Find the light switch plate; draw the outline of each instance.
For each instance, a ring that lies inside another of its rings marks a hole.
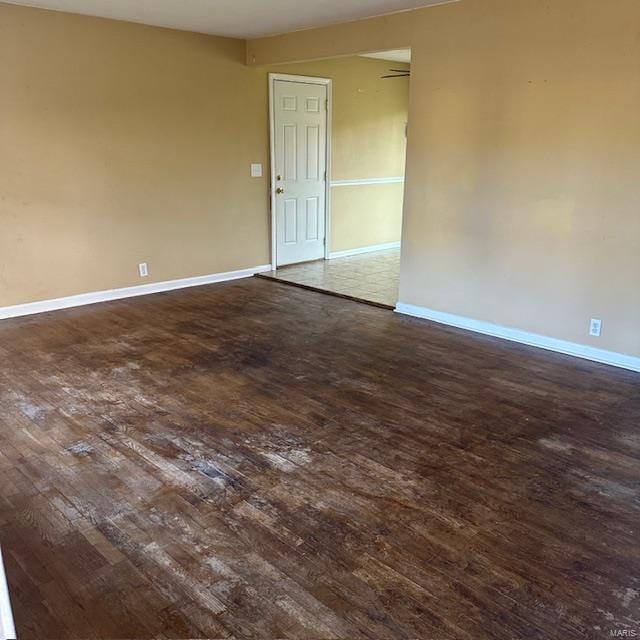
[[[262,177],[263,173],[263,169],[262,164],[257,164],[257,163],[251,165],[251,177]]]

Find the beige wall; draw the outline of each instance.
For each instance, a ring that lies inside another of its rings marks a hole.
[[[268,178],[249,178],[251,162],[268,163],[268,134],[265,72],[246,68],[244,42],[0,4],[0,277],[0,306],[15,304],[85,292],[252,267],[269,262]],[[152,277],[138,279],[137,264],[147,260]]]
[[[331,251],[335,252],[400,242],[402,229],[403,194],[404,188],[402,183],[332,187],[331,220]]]
[[[0,131],[0,307],[75,294],[252,267],[269,263],[267,70],[245,66],[245,42],[93,18],[0,4]],[[328,76],[334,79],[335,101],[333,179],[386,177],[404,174],[404,124],[408,107],[407,80],[384,82],[378,79],[389,63],[358,58],[275,68],[278,72]],[[393,185],[347,190],[335,196],[333,251],[400,240],[402,193]],[[266,177],[252,180],[248,172],[251,162],[263,162]],[[140,279],[136,265],[148,261],[151,277]]]
[[[409,98],[409,79],[382,80],[381,76],[388,74],[390,68],[407,69],[407,64],[357,57],[344,58],[270,67],[269,71],[331,78],[333,82],[332,180],[352,180],[399,177],[404,176],[406,152],[405,128],[408,116]],[[401,241],[403,189],[401,184],[380,184],[332,187],[330,251],[340,251]]]
[[[248,62],[257,65],[349,54],[411,45],[413,50],[401,292],[401,301],[633,355],[640,356],[640,178],[640,40],[637,35],[640,13],[638,0],[563,0],[551,3],[528,0],[463,0],[457,3],[370,20],[254,41],[248,44]],[[590,317],[604,320],[601,339],[587,337]]]

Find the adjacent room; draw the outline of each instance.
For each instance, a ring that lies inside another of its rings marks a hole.
[[[272,253],[275,269],[264,277],[393,309],[398,300],[400,252],[408,119],[410,62],[411,50],[405,49],[280,67],[270,78],[272,226]]]
[[[289,0],[17,0],[0,3],[0,447],[0,640],[133,639],[452,640],[630,638],[640,637],[640,215],[640,41],[638,0],[331,0],[308,4]]]

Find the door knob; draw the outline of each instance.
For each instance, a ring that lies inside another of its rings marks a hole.
[[[286,191],[283,188],[279,187],[276,189],[276,193],[278,194],[282,194]]]

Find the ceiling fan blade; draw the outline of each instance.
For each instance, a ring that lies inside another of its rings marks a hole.
[[[410,74],[408,73],[404,73],[406,74],[402,74],[386,75],[381,77],[381,79],[397,78],[401,78],[410,77]]]

